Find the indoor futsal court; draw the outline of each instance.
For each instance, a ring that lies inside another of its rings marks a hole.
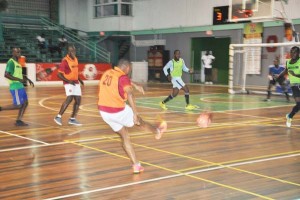
[[[169,128],[160,140],[155,140],[153,135],[135,128],[130,129],[130,135],[138,158],[146,169],[143,173],[133,175],[130,163],[121,146],[120,139],[101,119],[96,106],[97,98],[96,94],[97,86],[84,86],[81,106],[78,117],[84,126],[77,127],[67,125],[71,107],[63,116],[63,126],[58,126],[52,121],[65,97],[63,87],[44,87],[28,88],[29,104],[24,120],[30,126],[21,128],[14,126],[16,111],[1,111],[0,152],[0,172],[1,182],[0,199],[130,199],[277,199],[298,199],[300,192],[299,176],[300,150],[299,120],[295,117],[292,128],[285,127],[285,115],[292,107],[294,103],[287,103],[283,96],[274,96],[272,102],[263,102],[263,95],[228,95],[226,87],[218,86],[190,85],[191,102],[200,108],[193,111],[184,111],[184,97],[182,93],[168,104],[168,110],[163,112],[158,103],[170,92],[170,84],[149,84],[144,86],[146,91],[145,96],[135,92],[139,113],[144,119],[154,124],[166,119]],[[197,127],[196,119],[203,110],[212,110],[214,119],[208,128]],[[9,93],[2,89],[2,104],[10,102]]]

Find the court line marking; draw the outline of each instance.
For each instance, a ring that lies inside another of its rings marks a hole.
[[[25,137],[15,134],[4,131],[1,131],[0,129],[0,133],[2,133],[13,136],[27,140],[35,142],[40,143],[47,145],[50,144],[42,141],[41,141]]]
[[[226,168],[237,171],[242,172],[253,175],[269,179],[284,183],[290,184],[293,185],[300,186],[300,184],[287,181],[273,177],[253,172],[250,171],[237,168],[221,164],[221,163],[212,162],[207,160],[196,158],[189,156],[184,155],[175,153],[173,152],[167,151],[160,149],[152,147],[146,146],[147,145],[142,145],[132,142],[133,145],[138,146],[143,148],[152,150],[176,156],[177,157],[185,158],[198,161],[205,163],[211,164],[212,165],[216,165],[222,168]],[[111,140],[120,141],[122,141],[119,139],[111,138]],[[252,161],[247,161],[251,163],[251,162],[255,163]],[[180,173],[180,170],[176,170],[179,171]]]
[[[133,185],[146,183],[164,179],[182,176],[186,176],[195,179],[210,183],[216,185],[230,189],[234,190],[251,195],[262,198],[263,199],[273,200],[272,198],[268,197],[255,193],[241,189],[228,185],[223,184],[213,181],[199,177],[191,175],[190,173],[183,173],[167,168],[157,165],[146,162],[142,163],[151,166],[171,172],[176,173],[175,175],[167,176],[167,178],[162,177],[153,179],[146,180],[138,182],[131,183],[114,186],[87,191],[70,194],[61,196],[54,197],[46,199],[47,200],[53,200],[77,196],[85,194],[88,194],[101,191],[125,187]],[[128,160],[129,158],[118,154],[107,151],[100,149],[84,145],[69,141],[70,143],[100,152],[117,157],[123,158]]]
[[[207,171],[208,171],[216,169],[223,168],[225,167],[226,169],[226,166],[223,167],[221,166],[217,167],[208,169],[203,169]],[[233,166],[238,165],[242,165],[243,163],[240,164],[236,163],[234,164],[230,164]],[[255,162],[253,161],[247,161],[249,162],[245,162],[244,164],[251,163]],[[200,171],[204,171],[202,170],[197,170],[195,171],[194,172],[194,173],[198,173]],[[60,144],[67,144],[64,142],[62,143],[58,143],[56,144],[55,145]],[[258,162],[263,162],[264,159],[261,160],[263,161],[255,161]],[[47,144],[48,147],[49,145],[53,145],[55,144],[51,144]],[[268,160],[273,159],[271,158],[267,159],[264,160]],[[284,156],[287,157],[292,157],[290,156]],[[74,143],[72,142],[67,142],[70,143]],[[40,145],[43,146],[45,146],[47,145],[42,145]],[[83,145],[87,147],[89,146]],[[29,148],[33,148],[31,147],[33,146],[29,147]],[[180,173],[182,172],[178,171],[176,172],[180,172]],[[75,134],[77,132],[76,130]],[[272,158],[274,159],[276,159],[276,158]],[[115,140],[117,139],[112,139]],[[75,144],[78,145],[80,144]],[[20,149],[22,148],[17,148]],[[109,139],[111,139],[110,137]],[[15,149],[17,149],[16,147]],[[127,157],[126,159],[128,159]],[[190,171],[189,173],[191,173]],[[268,177],[267,175],[266,177]],[[227,184],[226,186],[228,186]],[[230,185],[229,187],[231,187]],[[198,180],[198,177],[197,178]],[[201,181],[201,178],[200,179]]]

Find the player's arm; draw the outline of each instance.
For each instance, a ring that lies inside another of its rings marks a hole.
[[[192,68],[188,68],[185,64],[184,59],[183,62],[183,71],[189,73],[193,73],[193,69]]]
[[[294,74],[296,73],[292,70],[288,70],[289,75],[296,76],[294,77],[300,78],[300,74]]]
[[[135,98],[133,92],[133,88],[129,85],[128,85],[124,87],[124,91],[127,95],[127,98],[128,102],[132,109],[134,114],[134,123],[138,125],[140,125],[140,123],[139,119],[136,105],[135,100]]]
[[[84,85],[84,84],[83,80],[81,80],[78,76],[78,80],[83,87]]]
[[[24,79],[26,83],[28,81],[31,86],[34,87],[34,83],[26,76],[28,75],[23,75],[23,81]]]
[[[288,74],[288,70],[286,66],[285,69],[278,75],[276,76],[278,77],[274,77],[274,79],[275,81],[280,78]],[[290,69],[290,71],[291,71],[291,70]],[[292,75],[292,74],[291,73],[291,75]]]
[[[59,67],[57,75],[59,79],[60,79],[70,84],[75,85],[75,81],[70,80],[66,78],[65,79],[64,73],[66,69],[68,66],[68,65],[67,61],[63,60]]]
[[[171,76],[168,72],[168,71],[173,65],[172,61],[171,60],[164,66],[163,71],[165,75],[168,79],[168,81],[171,81]]]
[[[26,83],[24,81],[26,80],[22,79],[21,79],[13,76],[14,72],[14,67],[15,69],[14,63],[11,61],[9,61],[6,66],[4,77],[10,80],[14,81],[18,81],[22,83]]]
[[[66,78],[65,77],[63,73],[59,71],[57,75],[59,79],[60,79],[70,84],[75,85],[75,81],[70,80]]]
[[[132,81],[131,80],[131,85],[134,86],[135,89],[143,94],[145,94],[145,92],[143,86],[140,85]]]

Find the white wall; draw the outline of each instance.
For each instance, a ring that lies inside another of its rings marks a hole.
[[[133,16],[134,14],[133,26],[133,30],[154,29],[180,27],[187,27],[205,25],[211,25],[212,23],[213,7],[217,6],[221,6],[228,5],[228,0],[220,0],[216,1],[210,0],[150,0],[146,1],[135,1],[134,3]]]
[[[79,29],[85,31],[127,31],[138,30],[161,29],[167,28],[190,27],[212,25],[213,7],[229,5],[229,0],[217,0],[219,1],[211,0],[147,0],[133,1],[133,17],[115,17],[93,18],[93,0],[59,0],[60,14],[60,23],[72,28]],[[300,0],[289,0],[289,4],[286,6],[284,2],[285,11],[290,19],[300,19],[300,14],[299,10],[300,4]],[[281,16],[281,12],[282,10],[280,2],[275,1],[275,9],[274,14],[277,16]]]
[[[88,8],[89,6],[88,1],[76,0],[60,0],[59,3],[59,14],[60,24],[64,25],[70,28],[79,29],[77,30],[87,31],[89,27],[88,23],[91,18],[89,17]]]

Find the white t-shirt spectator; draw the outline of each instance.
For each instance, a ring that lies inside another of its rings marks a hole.
[[[212,55],[203,55],[201,59],[203,62],[205,68],[212,68],[212,61],[216,58]]]

